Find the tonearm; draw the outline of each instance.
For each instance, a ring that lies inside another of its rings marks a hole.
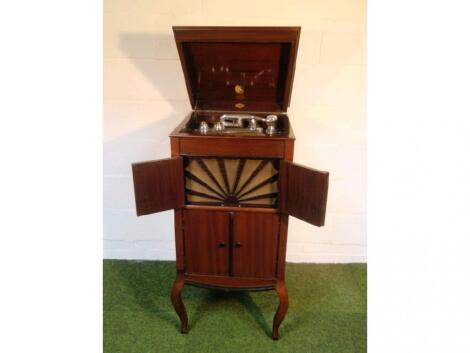
[[[278,117],[275,115],[269,115],[265,118],[253,115],[245,114],[223,114],[219,119],[221,124],[222,129],[229,128],[244,128],[243,121],[249,121],[248,130],[251,131],[259,131],[258,122],[262,122],[266,123],[266,134],[271,135],[276,132],[276,124]],[[219,130],[221,125],[218,125]]]

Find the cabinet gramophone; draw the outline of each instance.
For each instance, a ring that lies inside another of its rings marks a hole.
[[[188,333],[188,318],[181,297],[181,292],[185,284],[215,289],[256,291],[275,290],[279,298],[279,304],[273,320],[272,339],[279,339],[279,327],[287,312],[288,298],[284,280],[288,222],[289,214],[317,226],[324,225],[328,184],[328,173],[292,164],[295,138],[287,114],[293,82],[296,57],[300,31],[300,27],[173,27],[174,34],[189,96],[193,110],[171,134],[171,158],[132,164],[137,216],[175,209],[176,277],[171,293],[172,303],[181,321],[181,333]]]

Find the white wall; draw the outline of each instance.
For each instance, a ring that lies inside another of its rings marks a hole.
[[[143,259],[174,259],[173,211],[137,218],[135,214],[131,173],[131,162],[169,157],[170,149],[168,135],[191,109],[184,84],[184,80],[172,34],[171,25],[298,25],[302,26],[291,104],[289,114],[296,136],[294,162],[331,172],[326,224],[324,228],[318,228],[291,217],[288,236],[287,259],[293,262],[366,262],[366,0],[240,0],[227,2],[219,0],[184,1],[130,0],[104,0],[104,258]]]

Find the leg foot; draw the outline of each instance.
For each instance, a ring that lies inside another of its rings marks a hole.
[[[188,333],[188,319],[185,307],[182,301],[181,296],[181,292],[184,286],[184,279],[182,273],[177,273],[177,275],[172,288],[171,295],[171,300],[174,308],[181,321],[181,333]]]
[[[279,327],[285,316],[287,312],[288,308],[288,297],[287,290],[285,286],[284,281],[278,281],[276,285],[276,292],[279,298],[279,305],[275,314],[273,322],[272,337],[273,340],[279,340]]]

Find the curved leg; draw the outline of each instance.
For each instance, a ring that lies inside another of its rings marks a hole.
[[[279,340],[279,327],[285,316],[287,312],[288,308],[288,297],[287,290],[283,281],[278,280],[276,284],[276,292],[279,298],[279,305],[275,314],[273,322],[272,337],[273,340]]]
[[[177,273],[172,289],[171,294],[171,300],[174,308],[181,321],[181,333],[188,333],[188,319],[185,307],[182,301],[181,296],[181,292],[184,286],[184,279],[182,273]]]

